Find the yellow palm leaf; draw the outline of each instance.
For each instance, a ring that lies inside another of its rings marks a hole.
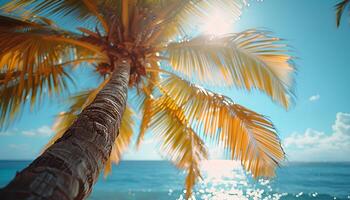
[[[188,120],[188,124],[198,133],[202,133],[210,139],[214,140],[223,145],[230,153],[232,159],[239,159],[247,170],[251,171],[254,176],[273,176],[276,167],[283,161],[285,156],[275,129],[272,123],[266,117],[261,115],[235,103],[229,98],[225,96],[217,94],[191,84],[186,81],[182,80],[177,77],[172,76],[162,81],[159,87],[176,105],[182,108],[184,117]]]
[[[17,19],[16,18],[3,16],[1,14],[0,19],[0,29],[4,30],[5,29],[11,29],[11,30],[20,28],[33,27],[40,27],[41,25],[35,23],[30,21]]]
[[[249,30],[236,34],[230,34],[216,37],[206,36],[200,36],[190,40],[176,43],[171,43],[166,47],[169,55],[170,62],[175,69],[190,77],[199,76],[201,82],[208,84],[229,85],[233,85],[245,88],[249,90],[256,88],[264,92],[274,100],[278,102],[286,108],[290,106],[293,96],[291,89],[291,85],[293,81],[292,75],[295,70],[293,66],[290,62],[292,57],[287,54],[285,46],[279,39],[268,36],[266,33],[253,30]]]
[[[208,158],[208,153],[203,141],[201,139],[193,130],[189,125],[182,109],[176,105],[172,99],[165,95],[157,99],[152,110],[152,114],[150,128],[154,133],[156,138],[159,140],[161,147],[161,152],[179,168],[187,171],[187,175],[185,184],[186,186],[186,198],[188,199],[192,193],[192,189],[200,175],[200,162],[203,160]]]
[[[2,100],[0,104],[0,124],[5,123],[5,119],[10,114],[10,119],[6,122],[10,122],[24,104],[29,100],[33,106],[36,100],[42,98],[45,93],[43,92],[47,90],[47,94],[60,94],[66,86],[66,81],[70,78],[64,69],[64,66],[69,66],[76,65],[82,62],[86,62],[97,54],[83,46],[85,43],[76,39],[77,35],[56,28],[51,26],[45,22],[34,22],[2,16],[0,20],[0,71],[3,75],[0,81],[0,95]],[[62,41],[61,39],[69,36],[73,38],[66,38],[71,41]],[[88,45],[93,48],[91,44],[85,44]]]
[[[187,0],[147,0],[145,1],[141,1],[136,4],[137,8],[130,25],[132,28],[133,36],[138,39],[138,41],[144,45],[154,45],[158,46],[163,43],[166,43],[170,40],[175,40],[179,36],[184,37],[190,34],[198,23],[202,21],[207,17],[209,17],[209,13],[213,10],[221,9],[221,11],[229,13],[229,17],[236,18],[241,14],[241,10],[243,6],[243,0],[225,0],[211,1],[201,0],[197,1]],[[152,12],[143,12],[146,10],[152,10]]]
[[[149,76],[147,85],[143,87],[144,97],[141,104],[143,113],[141,121],[140,130],[136,143],[136,146],[139,147],[149,126],[152,115],[152,109],[154,102],[153,96],[152,95],[154,91],[155,85],[158,84],[159,80],[159,73],[156,71],[152,71],[154,72],[149,72]],[[153,61],[152,60],[151,65],[154,69],[159,69],[157,62]]]
[[[102,14],[100,12],[99,7],[103,3],[99,1],[87,0],[47,0],[43,1],[23,0],[14,0],[9,2],[2,6],[2,10],[8,13],[12,13],[20,10],[25,8],[25,12],[20,13],[23,17],[30,18],[35,18],[39,15],[61,17],[70,16],[69,20],[75,19],[79,19],[80,22],[91,22],[90,18],[95,22],[101,23],[101,24],[108,32],[108,27],[106,22]]]
[[[142,106],[143,113],[140,127],[140,131],[137,138],[136,142],[136,146],[139,147],[141,144],[144,138],[146,132],[149,127],[152,115],[151,109],[153,106],[154,101],[150,96],[146,96],[143,101]]]
[[[50,25],[39,22],[36,22],[9,17],[1,16],[0,19],[0,69],[5,70],[19,70],[30,71],[34,69],[39,69],[44,70],[47,68],[67,62],[84,58],[97,58],[96,54],[103,59],[104,55],[100,53],[102,49],[81,40],[81,36],[74,33],[62,30]]]
[[[138,8],[137,4],[137,0],[123,0],[125,1],[121,1],[121,16],[120,14],[122,24],[123,26],[124,39],[128,39],[130,36],[129,31],[130,33],[130,29],[136,21],[132,20],[131,19],[135,18],[137,13],[136,11],[134,10]]]
[[[27,103],[25,102],[30,102],[33,107],[37,99],[41,100],[43,96],[53,94],[51,93],[59,94],[67,88],[67,80],[72,78],[65,72],[61,65],[49,68],[44,71],[37,70],[39,71],[26,72],[17,70],[15,71],[10,70],[0,73],[0,123],[1,127],[9,125],[14,119],[19,112],[21,107]]]
[[[185,36],[189,34],[195,27],[194,25],[204,21],[204,19],[208,17],[211,11],[219,10],[222,12],[228,13],[228,15],[234,19],[238,19],[241,14],[242,9],[244,4],[244,0],[227,0],[207,1],[203,0],[195,1],[188,0],[172,1],[167,1],[147,1],[153,3],[157,3],[157,6],[152,5],[156,10],[155,19],[151,23],[146,25],[151,29],[156,29],[160,32],[158,40],[163,40],[173,39],[178,36]]]

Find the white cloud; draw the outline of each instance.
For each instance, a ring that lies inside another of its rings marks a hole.
[[[47,126],[41,126],[43,127],[39,127],[38,129],[26,131],[22,131],[22,134],[29,137],[41,136],[42,137],[47,137],[51,136],[53,132],[51,128]]]
[[[303,134],[295,133],[284,139],[283,143],[289,160],[294,161],[350,161],[350,113],[337,113],[335,122],[332,128],[332,133],[329,134],[309,128]]]
[[[319,100],[321,96],[318,94],[316,95],[312,95],[314,96],[309,97],[309,101],[315,101]]]

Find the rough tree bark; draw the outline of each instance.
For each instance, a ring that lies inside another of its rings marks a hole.
[[[66,132],[62,138],[49,148],[26,168],[22,171],[16,174],[15,178],[4,188],[0,192],[0,199],[58,199],[63,200],[84,199],[90,194],[93,185],[98,178],[101,169],[109,156],[119,128],[126,104],[127,98],[127,88],[129,79],[130,67],[127,62],[117,64],[113,73],[111,79],[96,97],[92,104],[82,111],[78,118]]]

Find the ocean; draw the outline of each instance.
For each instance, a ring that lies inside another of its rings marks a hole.
[[[249,174],[245,173],[237,162],[229,161],[208,161],[203,164],[203,180],[198,183],[195,190],[193,199],[214,200],[238,200],[245,199],[260,200],[279,199],[283,200],[298,199],[302,200],[315,199],[330,200],[337,199],[341,200],[350,199],[350,163],[301,163],[291,162],[282,167],[277,170],[277,176],[271,180],[262,179],[256,180],[251,178]],[[114,166],[112,174],[105,179],[102,175],[94,188],[89,200],[177,200],[184,199],[185,193],[183,187],[185,174],[177,169],[169,163],[165,161],[122,161],[119,166]],[[4,186],[12,179],[16,172],[22,169],[30,163],[30,161],[0,161],[0,187]]]

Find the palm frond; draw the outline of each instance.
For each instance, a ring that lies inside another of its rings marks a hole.
[[[149,72],[148,83],[144,86],[143,91],[145,95],[141,105],[142,105],[142,111],[143,113],[141,121],[140,130],[136,143],[136,146],[139,147],[149,126],[151,120],[152,114],[152,109],[154,101],[152,94],[153,94],[155,86],[158,84],[159,80],[159,72],[155,71],[151,72]],[[159,69],[158,63],[153,60],[152,62],[151,60],[151,65],[153,69]]]
[[[37,27],[42,25],[37,24],[34,22],[29,21],[25,20],[22,20],[11,17],[4,16],[0,15],[0,29],[9,29],[13,30],[14,29],[22,28]]]
[[[78,19],[82,22],[85,22],[92,19],[102,24],[105,29],[108,27],[106,22],[103,16],[99,10],[99,5],[101,2],[90,0],[37,0],[14,0],[9,2],[2,6],[2,10],[7,13],[11,13],[20,11],[20,14],[24,17],[29,18],[34,18],[37,16],[46,16],[63,17],[70,16],[71,18]],[[22,8],[26,12],[21,12]]]
[[[100,48],[89,43],[82,41],[81,35],[76,34],[71,32],[59,29],[57,27],[37,22],[16,18],[4,16],[0,16],[0,68],[13,69],[18,69],[33,68],[34,66],[45,65],[45,66],[54,65],[73,60],[85,58],[90,58],[96,55],[103,57]]]
[[[186,170],[187,174],[185,185],[186,185],[186,198],[188,199],[192,193],[192,189],[200,176],[200,162],[208,158],[208,153],[203,141],[201,139],[188,124],[182,109],[176,105],[172,99],[165,95],[157,99],[152,110],[152,114],[150,128],[154,133],[156,138],[158,139],[161,145],[161,152],[165,154],[178,168]]]
[[[193,0],[189,0],[185,1],[184,0],[182,5],[177,3],[178,10],[174,9],[171,13],[175,16],[169,20],[172,27],[177,27],[177,32],[175,29],[174,33],[180,34],[183,36],[187,36],[191,33],[188,32],[198,28],[193,25],[204,21],[204,20],[208,18],[210,14],[218,10],[223,13],[227,13],[227,16],[230,16],[231,19],[238,19],[241,14],[242,9],[245,4],[243,0],[221,0],[213,1],[197,0],[191,1]]]
[[[10,125],[26,102],[30,102],[33,107],[37,99],[42,100],[43,97],[48,94],[49,95],[53,93],[59,94],[67,89],[67,80],[71,79],[67,73],[62,66],[55,66],[50,68],[46,68],[45,71],[41,70],[35,71],[28,73],[21,71],[6,71],[5,73],[1,72],[0,75],[0,124],[2,129]]]
[[[344,11],[349,4],[350,2],[350,0],[342,0],[342,1],[338,3],[335,5],[336,13],[336,24],[338,28],[340,25],[340,21],[341,23],[342,16],[344,12]]]
[[[136,143],[136,147],[139,147],[141,144],[144,138],[146,132],[149,127],[150,122],[152,114],[151,109],[153,106],[154,100],[149,96],[145,96],[144,100],[142,104],[142,109],[143,113],[140,127],[140,131],[137,138]]]
[[[237,19],[241,15],[241,11],[244,5],[244,0],[219,0],[215,1],[197,0],[183,0],[177,1],[169,0],[171,1],[157,0],[155,1],[151,0],[145,2],[152,5],[151,8],[156,11],[152,13],[151,17],[155,19],[148,22],[150,23],[146,23],[145,29],[153,32],[151,38],[159,42],[169,41],[169,39],[176,40],[176,37],[180,36],[185,37],[193,33],[193,30],[197,29],[196,25],[204,21],[205,18],[209,17],[210,13],[213,11],[221,10],[219,11],[226,13],[233,19]],[[149,42],[147,38],[144,42]]]
[[[253,30],[248,30],[243,32],[235,34],[229,34],[216,37],[204,36],[200,36],[187,41],[175,43],[171,43],[166,47],[170,62],[174,69],[181,72],[189,77],[193,77],[194,75],[198,75],[201,82],[209,84],[226,85],[232,85],[249,90],[256,88],[264,92],[271,97],[274,101],[278,102],[286,108],[289,107],[293,99],[293,95],[291,89],[293,78],[294,67],[290,62],[292,57],[288,55],[288,51],[283,43],[277,38],[271,37],[265,32]]]
[[[66,85],[66,81],[69,77],[63,67],[69,65],[74,65],[88,61],[85,59],[94,57],[99,49],[90,44],[80,41],[77,35],[57,29],[48,25],[4,16],[0,16],[0,72],[4,78],[0,82],[0,94],[2,99],[0,110],[0,115],[1,123],[5,123],[5,119],[10,113],[12,120],[15,115],[25,103],[28,98],[33,106],[35,99],[44,97],[43,91],[48,90],[48,94],[59,94]]]
[[[103,55],[98,55],[94,52],[87,49],[84,45],[94,48],[92,45],[73,39],[52,35],[30,33],[2,32],[0,31],[0,69],[3,71],[17,70],[27,72],[35,70],[44,70],[48,68],[66,63],[78,63],[78,61],[85,62],[89,59],[94,58],[103,60],[104,59]],[[98,49],[91,49],[94,50],[98,51]]]
[[[236,104],[228,97],[211,92],[203,88],[198,87],[171,75],[170,77],[162,81],[159,86],[163,93],[167,95],[173,102],[183,110],[184,115],[195,132],[203,134],[211,139],[216,141],[219,145],[223,145],[230,154],[232,159],[239,159],[247,170],[252,172],[253,176],[273,176],[276,167],[283,161],[285,156],[275,129],[272,123],[266,117],[237,104]]]

